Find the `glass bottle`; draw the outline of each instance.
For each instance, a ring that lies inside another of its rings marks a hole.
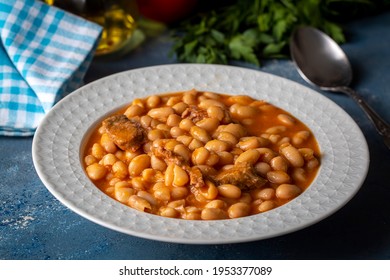
[[[56,6],[62,9],[82,17],[103,26],[103,30],[101,38],[95,54],[100,55],[108,54],[117,52],[124,48],[129,43],[136,28],[136,19],[138,15],[136,0],[44,0],[45,3]]]

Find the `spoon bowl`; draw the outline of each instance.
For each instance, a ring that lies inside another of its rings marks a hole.
[[[300,27],[295,30],[290,41],[290,51],[292,60],[294,61],[300,74],[307,82],[316,86],[323,90],[335,92],[341,92],[346,94],[357,102],[373,123],[378,132],[382,136],[387,147],[390,149],[390,126],[360,97],[358,93],[349,87],[352,80],[352,68],[346,55],[336,42],[327,35],[316,28],[310,27]]]
[[[325,90],[341,86],[349,86],[352,80],[352,68],[347,57],[341,48],[332,39],[315,28],[310,27],[298,28],[292,37],[291,46],[291,51],[292,57],[299,69],[302,76],[304,76],[305,80]]]

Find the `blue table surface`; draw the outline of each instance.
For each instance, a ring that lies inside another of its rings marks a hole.
[[[344,95],[324,92],[319,92],[339,104],[357,123],[363,132],[369,145],[371,162],[367,178],[357,195],[345,206],[333,215],[316,224],[299,231],[265,240],[245,243],[217,245],[189,245],[161,242],[134,237],[111,230],[96,224],[72,212],[51,195],[40,180],[34,168],[31,155],[32,137],[24,138],[0,137],[0,259],[177,259],[390,259],[390,152],[385,146],[370,122],[355,102]],[[390,12],[350,22],[345,26],[348,42],[342,46],[349,57],[354,70],[354,81],[352,85],[383,118],[390,122]],[[170,37],[166,34],[149,40],[136,50],[118,60],[94,59],[85,79],[86,83],[117,72],[153,65],[177,63],[175,59],[168,56],[172,43]],[[305,81],[301,78],[290,60],[269,60],[264,62],[260,68],[248,64],[235,62],[234,65],[251,68],[281,76],[307,85]]]

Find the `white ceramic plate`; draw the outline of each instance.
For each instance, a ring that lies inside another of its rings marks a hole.
[[[59,102],[47,115],[36,132],[33,142],[33,159],[36,170],[44,184],[55,197],[72,210],[84,217],[105,227],[135,236],[162,241],[199,244],[209,244],[243,242],[268,238],[284,234],[304,228],[325,218],[343,206],[354,196],[364,181],[369,166],[369,155],[366,141],[361,131],[349,115],[333,102],[310,89],[291,81],[259,71],[227,66],[184,64],[178,64],[137,69],[121,73],[104,78],[82,87]],[[84,173],[81,162],[80,152],[83,148],[83,141],[93,126],[105,116],[136,98],[158,93],[174,92],[193,89],[231,94],[246,94],[258,99],[266,100],[296,116],[312,130],[319,143],[322,154],[322,161],[319,173],[312,185],[300,196],[283,206],[262,214],[237,219],[214,221],[191,221],[159,217],[155,215],[139,212],[112,199],[96,188]]]

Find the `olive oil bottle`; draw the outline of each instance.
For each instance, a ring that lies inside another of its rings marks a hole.
[[[138,13],[135,0],[44,0],[47,4],[56,6],[62,9],[94,22],[102,26],[103,28],[102,36],[96,51],[96,55],[102,55],[114,53],[121,50],[129,43],[136,28],[136,20]]]

